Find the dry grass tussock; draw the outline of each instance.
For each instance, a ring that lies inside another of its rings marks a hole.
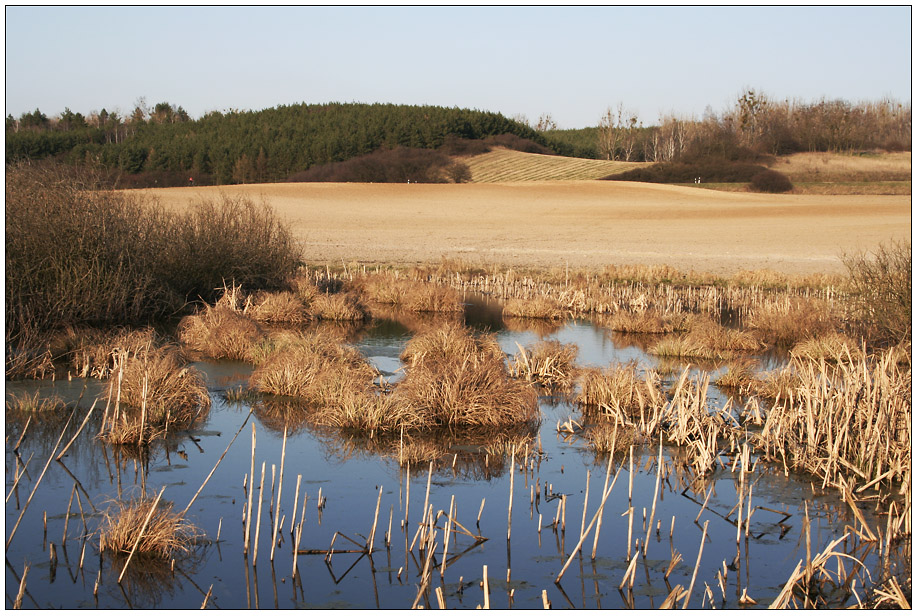
[[[183,557],[191,553],[197,540],[203,536],[203,532],[186,520],[178,513],[173,511],[172,503],[160,501],[153,511],[154,498],[137,498],[124,502],[116,502],[104,512],[100,530],[101,549],[119,555],[126,555],[131,552],[147,517],[153,512],[137,546],[135,557],[143,557],[166,560]]]
[[[537,297],[526,299],[512,299],[506,302],[503,309],[503,316],[508,317],[535,319],[558,320],[563,319],[566,313],[560,301],[548,296],[537,296]]]
[[[152,328],[138,329],[117,328],[113,330],[105,330],[87,327],[68,327],[54,336],[52,344],[56,355],[67,358],[67,362],[74,375],[83,378],[92,378],[105,379],[118,369],[117,361],[121,356],[135,357],[145,352],[155,342],[155,334]]]
[[[128,356],[124,351],[118,361],[119,368],[110,378],[110,391],[115,400],[110,399],[111,414],[103,425],[102,438],[114,444],[145,444],[175,431],[188,429],[209,410],[211,402],[201,373],[195,369],[186,365],[180,351],[175,346],[167,345],[160,347],[152,346],[136,356]]]
[[[315,333],[288,334],[282,339],[277,339],[276,347],[255,370],[250,379],[251,387],[261,392],[298,398],[312,404],[321,405],[338,404],[344,396],[354,392],[365,392],[372,391],[374,379],[378,374],[357,350]]]
[[[823,361],[839,363],[853,363],[859,361],[865,357],[865,352],[853,339],[843,334],[833,332],[825,335],[811,338],[796,343],[790,352],[790,356],[815,361]]]
[[[258,356],[258,350],[266,338],[266,333],[258,323],[230,306],[218,303],[214,306],[205,306],[199,313],[183,317],[177,328],[177,338],[188,348],[215,359],[229,359],[251,361]]]
[[[259,322],[299,324],[311,320],[312,316],[300,296],[293,292],[288,291],[274,292],[268,292],[262,291],[248,297],[243,312],[247,316]]]
[[[6,420],[11,421],[30,415],[34,415],[39,417],[46,416],[50,413],[58,413],[66,409],[66,404],[59,396],[53,395],[48,397],[42,396],[38,390],[32,394],[24,393],[20,395],[12,394],[7,397],[6,402]]]
[[[503,427],[537,422],[539,415],[536,392],[527,384],[512,378],[507,369],[504,354],[493,336],[475,336],[469,329],[455,325],[419,334],[409,342],[401,357],[407,364],[407,376],[397,387],[392,397],[399,409],[415,419],[418,424],[407,428],[419,428],[440,426],[465,427]]]
[[[562,344],[556,340],[538,341],[525,349],[520,346],[519,353],[514,356],[510,366],[510,372],[516,378],[521,378],[548,388],[569,391],[573,386],[577,371],[575,363],[578,355],[578,347],[574,344]]]
[[[713,360],[724,359],[732,359],[738,353],[749,353],[762,350],[764,346],[756,337],[749,332],[725,327],[704,316],[692,319],[689,332],[683,336],[665,338],[653,346],[650,351],[653,355],[673,357],[689,357]]]
[[[599,321],[605,328],[611,331],[626,333],[655,334],[668,334],[684,329],[687,319],[685,314],[665,314],[655,310],[634,311],[626,310],[620,310],[610,315],[601,317]]]
[[[406,276],[400,276],[398,272],[375,272],[374,273],[357,278],[353,284],[361,295],[371,302],[396,306],[411,312],[457,313],[464,309],[458,292],[450,286],[434,283],[429,283]]]
[[[317,318],[324,320],[339,321],[362,321],[369,317],[369,312],[356,294],[348,293],[324,293],[316,295],[309,308],[311,313]]]

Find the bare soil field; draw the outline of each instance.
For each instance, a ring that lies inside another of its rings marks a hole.
[[[168,207],[183,208],[196,199],[219,196],[220,192],[245,195],[268,202],[292,227],[310,264],[366,263],[409,264],[437,262],[442,258],[461,259],[471,264],[523,267],[562,267],[598,269],[610,264],[667,264],[680,270],[728,274],[743,270],[769,269],[788,274],[844,271],[839,255],[874,248],[880,243],[911,238],[910,195],[773,195],[721,192],[688,187],[586,180],[456,184],[360,184],[292,183],[142,190]]]

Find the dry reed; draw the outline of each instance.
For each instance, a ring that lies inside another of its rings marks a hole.
[[[575,344],[562,344],[556,340],[538,341],[526,349],[520,347],[520,352],[514,356],[510,369],[511,374],[516,378],[522,378],[532,383],[536,383],[544,387],[566,391],[572,388],[577,372],[575,364],[579,350]]]

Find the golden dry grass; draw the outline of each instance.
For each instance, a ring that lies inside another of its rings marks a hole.
[[[577,372],[576,361],[579,350],[575,344],[563,344],[556,340],[538,341],[525,349],[521,347],[520,352],[515,355],[510,365],[511,374],[517,378],[522,378],[532,383],[536,383],[544,387],[566,391],[572,388]]]
[[[792,182],[860,182],[896,181],[907,181],[911,179],[911,152],[849,154],[822,152],[802,152],[787,156],[779,157],[771,167],[788,176]]]
[[[257,348],[266,340],[266,333],[258,323],[232,307],[219,304],[214,306],[206,306],[196,314],[183,317],[177,328],[177,336],[181,343],[191,350],[198,352],[215,359],[232,359],[250,361],[257,355]]]
[[[196,540],[203,536],[203,532],[186,520],[178,513],[173,511],[172,503],[160,501],[157,505],[137,546],[136,556],[167,560],[189,554],[192,550]],[[112,552],[118,555],[128,555],[132,550],[145,521],[152,510],[154,498],[136,498],[129,501],[115,502],[106,510],[102,512],[103,518],[100,529],[100,540],[103,551]]]

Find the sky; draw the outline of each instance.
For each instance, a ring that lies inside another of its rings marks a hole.
[[[254,110],[299,103],[349,102],[436,105],[498,112],[508,117],[524,116],[533,124],[547,112],[561,129],[595,126],[609,107],[636,112],[644,125],[657,124],[662,113],[701,117],[707,108],[718,114],[731,107],[743,90],[751,87],[773,99],[812,102],[823,99],[911,101],[911,6],[709,6],[654,7],[622,6],[401,6],[397,7],[287,6],[182,6],[5,7],[6,65],[5,114],[18,117],[37,108],[52,117],[67,109],[85,114],[104,109],[129,114],[142,96],[150,107],[164,101],[184,108],[194,119],[212,110]]]

